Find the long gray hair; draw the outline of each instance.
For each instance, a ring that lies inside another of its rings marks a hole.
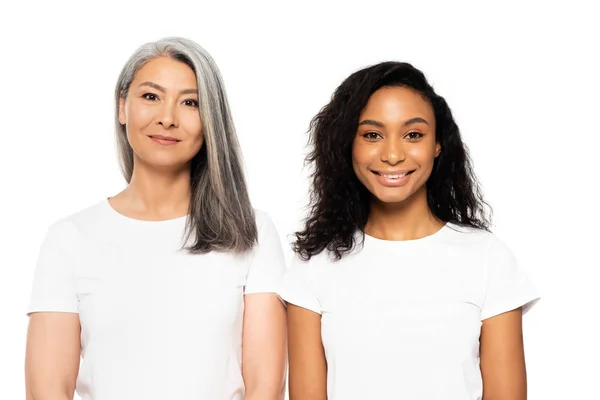
[[[180,38],[166,38],[159,41],[145,44],[136,50],[122,69],[115,89],[117,146],[120,154],[120,166],[127,183],[131,181],[134,165],[133,150],[128,141],[125,126],[119,122],[119,102],[121,97],[126,99],[131,84],[137,71],[149,61],[157,57],[165,56],[185,63],[194,71],[197,81],[199,101],[199,110],[204,138],[204,143],[201,149],[191,162],[191,197],[184,242],[188,244],[186,248],[193,253],[206,253],[214,250],[242,252],[252,249],[257,240],[257,230],[254,212],[250,202],[243,170],[242,157],[224,86],[221,75],[212,57],[201,47],[191,40]]]

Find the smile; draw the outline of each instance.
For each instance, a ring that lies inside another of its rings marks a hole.
[[[409,173],[407,172],[403,172],[405,173],[395,174],[390,174],[378,173],[382,176],[388,179],[397,179],[401,177],[405,176]]]
[[[172,137],[160,135],[152,135],[148,137],[153,141],[162,145],[173,145],[181,141],[181,140]]]
[[[409,181],[410,177],[414,170],[408,171],[401,171],[387,172],[371,171],[375,175],[377,180],[381,185],[391,187],[403,186]]]

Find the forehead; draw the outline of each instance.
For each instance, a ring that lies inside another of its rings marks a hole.
[[[152,59],[139,68],[134,77],[133,82],[141,82],[150,81],[166,87],[179,84],[195,88],[197,84],[196,80],[196,76],[193,70],[186,63],[167,57],[158,57]]]
[[[384,87],[379,89],[371,95],[368,102],[361,115],[362,118],[368,118],[390,120],[404,120],[416,117],[421,117],[432,122],[434,118],[433,111],[428,101],[424,99],[420,93],[410,88],[396,86],[394,87]]]

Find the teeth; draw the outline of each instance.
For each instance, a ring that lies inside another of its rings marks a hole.
[[[397,179],[406,175],[408,173],[404,173],[402,174],[382,174],[385,178],[392,179]]]

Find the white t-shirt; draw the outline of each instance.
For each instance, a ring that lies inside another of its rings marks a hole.
[[[28,312],[61,312],[78,313],[81,325],[82,362],[76,386],[77,393],[85,400],[244,399],[244,385],[241,372],[242,348],[243,296],[250,293],[276,292],[280,287],[285,271],[285,262],[278,234],[268,215],[256,209],[259,243],[252,252],[242,255],[214,252],[204,255],[192,255],[180,250],[186,217],[155,222],[130,219],[114,211],[106,200],[94,206],[60,221],[50,227],[40,252]]]
[[[366,235],[363,248],[359,243],[354,251],[334,263],[326,250],[305,263],[296,256],[289,269],[280,294],[287,302],[321,314],[321,334],[327,361],[327,391],[329,400],[370,399],[476,400],[482,397],[482,381],[479,363],[479,339],[482,320],[523,306],[526,313],[539,298],[535,289],[506,246],[491,233],[447,224],[441,230],[425,238],[408,241],[384,241]]]

